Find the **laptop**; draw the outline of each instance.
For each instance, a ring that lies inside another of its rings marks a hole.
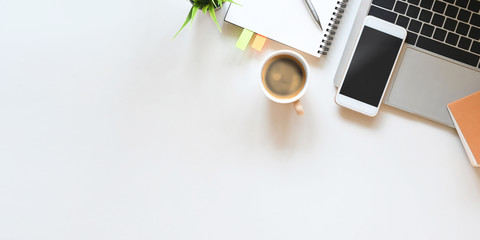
[[[455,127],[447,110],[447,104],[480,90],[480,1],[473,0],[362,0],[357,15],[334,80],[337,87],[339,86],[353,50],[356,39],[362,27],[363,19],[369,14],[403,27],[407,29],[407,36],[402,54],[385,96],[384,103],[397,108],[432,120],[451,127]]]

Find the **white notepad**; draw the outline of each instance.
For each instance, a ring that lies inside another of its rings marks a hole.
[[[328,24],[332,22],[331,19],[337,12],[334,8],[348,1],[318,0],[311,0],[322,23],[323,33],[314,20],[304,0],[237,0],[240,5],[231,4],[224,20],[247,29],[271,39],[292,47],[314,56],[319,57],[328,50],[321,47],[325,34],[330,35],[326,30],[329,29]]]

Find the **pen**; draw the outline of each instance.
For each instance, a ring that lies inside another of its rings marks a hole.
[[[322,28],[320,20],[317,14],[313,5],[310,0],[305,0],[305,2],[307,5],[309,9],[311,14],[313,17],[315,21],[322,31],[323,31],[323,28]]]

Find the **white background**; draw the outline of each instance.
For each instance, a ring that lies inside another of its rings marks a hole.
[[[190,6],[186,0],[102,0],[68,1],[0,0],[0,239],[190,239],[424,239],[479,239],[480,209],[480,170],[471,167],[455,130],[384,105],[376,118],[369,118],[339,107],[333,102],[335,90],[332,80],[358,4],[353,1],[329,57],[319,59],[303,54],[310,65],[312,82],[303,100],[306,115],[296,116],[291,105],[274,104],[263,95],[258,85],[260,63],[267,54],[287,47],[270,41],[261,53],[249,48],[244,52],[234,47],[241,29],[222,22],[222,34],[207,16],[199,13],[190,30],[186,29],[173,41],[173,36],[184,21]],[[218,18],[222,20],[226,9],[221,9]]]

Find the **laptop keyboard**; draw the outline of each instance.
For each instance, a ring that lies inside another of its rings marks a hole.
[[[410,44],[460,62],[476,67],[480,68],[480,1],[473,0],[373,0],[368,14],[377,17],[403,27],[407,29],[407,35],[406,42]]]

